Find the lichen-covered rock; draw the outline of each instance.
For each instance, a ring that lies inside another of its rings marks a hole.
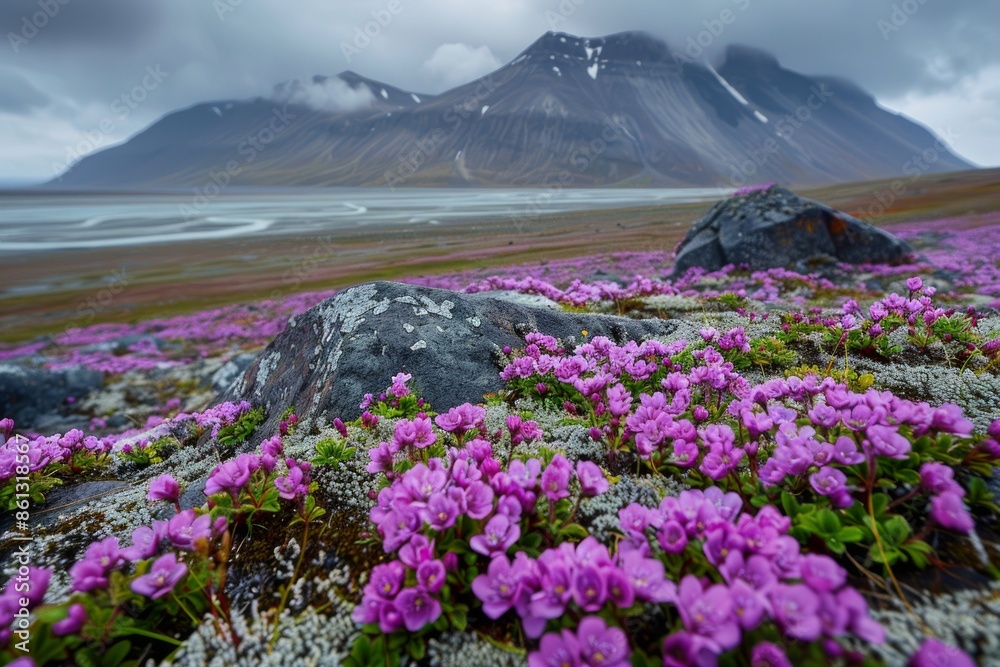
[[[701,267],[711,272],[729,264],[745,264],[754,270],[778,267],[788,267],[814,259],[832,259],[853,264],[866,263],[898,263],[913,250],[906,242],[863,221],[825,205],[799,196],[780,186],[736,195],[715,205],[704,217],[694,223],[677,249],[674,276],[680,276],[693,267]]]
[[[359,400],[366,393],[379,393],[399,371],[413,374],[412,386],[434,406],[446,407],[482,400],[483,394],[501,389],[495,352],[505,346],[522,346],[524,332],[538,330],[570,341],[603,334],[617,341],[670,335],[678,323],[661,320],[635,320],[612,316],[570,313],[518,303],[486,292],[473,295],[390,282],[366,283],[340,293],[290,321],[288,327],[260,355],[224,398],[228,400],[246,400],[266,408],[268,421],[257,433],[274,433],[283,412],[293,404],[300,419],[341,417],[350,420],[360,415]]]

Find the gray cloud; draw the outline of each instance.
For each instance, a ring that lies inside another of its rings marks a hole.
[[[33,85],[17,71],[0,67],[0,111],[7,111],[17,114],[29,113],[33,110],[43,108],[51,102],[51,98]]]
[[[278,102],[304,105],[322,111],[340,112],[353,111],[369,107],[375,102],[374,93],[366,86],[360,86],[353,88],[340,78],[331,77],[307,82],[295,81],[276,90],[272,97]]]
[[[454,82],[441,67],[428,66],[444,44],[466,44],[506,63],[548,29],[592,36],[639,28],[662,38],[679,51],[692,43],[702,45],[707,58],[718,58],[728,43],[746,44],[770,51],[787,67],[809,74],[834,75],[849,79],[920,120],[924,108],[932,130],[947,121],[948,100],[954,102],[954,123],[963,141],[955,147],[983,163],[1000,164],[1000,140],[987,136],[1000,93],[1000,4],[994,0],[731,0],[633,0],[627,4],[600,0],[508,0],[486,3],[452,0],[289,0],[279,3],[237,0],[4,0],[0,5],[0,50],[6,50],[0,84],[0,174],[35,172],[47,178],[52,157],[65,153],[66,137],[92,128],[112,112],[114,101],[140,85],[147,67],[158,66],[170,74],[127,118],[115,123],[118,141],[171,110],[202,101],[270,95],[276,83],[351,70],[405,89],[434,94]],[[35,152],[13,144],[30,129]]]

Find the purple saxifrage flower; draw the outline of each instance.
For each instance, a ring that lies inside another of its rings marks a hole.
[[[193,509],[189,509],[177,514],[168,521],[166,527],[166,536],[174,547],[185,550],[193,550],[198,539],[210,540],[213,534],[211,517],[208,513],[197,517]]]
[[[287,476],[280,476],[275,479],[275,486],[278,490],[281,497],[286,499],[293,500],[297,498],[304,498],[309,492],[309,486],[311,482],[310,475],[311,463],[304,461],[297,461],[293,459],[287,459],[287,463],[289,471]]]
[[[426,590],[419,586],[403,589],[396,598],[395,603],[401,615],[406,629],[411,632],[418,631],[427,625],[433,623],[441,616],[442,610],[441,603]]]
[[[147,499],[153,501],[161,500],[172,503],[176,503],[179,501],[180,489],[178,482],[169,474],[163,474],[151,482],[149,491],[147,495]]]
[[[975,663],[971,657],[959,648],[945,644],[936,639],[930,638],[925,641],[907,663],[907,667],[975,667]]]
[[[405,385],[412,379],[412,375],[406,373],[400,372],[392,378],[390,390],[396,398],[401,398],[409,394],[411,390]]]
[[[53,624],[52,627],[52,632],[55,636],[60,637],[77,633],[81,630],[87,619],[87,615],[86,610],[82,604],[78,603],[73,603],[68,610],[68,614],[66,618]]]
[[[732,599],[726,587],[720,584],[713,585],[705,589],[697,578],[692,575],[685,575],[678,588],[678,608],[685,626],[690,632],[707,640],[719,651],[731,649],[740,642],[740,629],[732,614]]]
[[[592,667],[626,667],[630,664],[630,652],[628,642],[624,631],[616,627],[608,627],[603,619],[596,617],[586,617],[580,621],[577,631],[577,642],[579,647],[582,664]]]
[[[73,581],[71,590],[75,592],[86,592],[108,588],[108,571],[95,561],[84,559],[76,563],[70,568],[69,573]]]
[[[222,492],[227,492],[235,500],[249,480],[251,474],[249,457],[244,453],[234,459],[221,464],[214,469],[206,482],[204,494],[209,496]]]
[[[166,526],[166,521],[153,521],[153,527],[141,526],[135,529],[132,534],[132,546],[122,549],[121,553],[125,559],[131,562],[136,562],[154,556],[159,550],[159,543],[163,539]]]
[[[762,641],[755,645],[751,654],[751,667],[792,667],[791,663],[788,658],[783,649],[773,643]]]
[[[930,516],[936,523],[945,528],[968,535],[974,529],[974,521],[967,509],[961,496],[953,492],[949,491],[932,498]]]
[[[592,462],[583,460],[577,462],[576,470],[577,476],[581,486],[581,495],[588,497],[600,495],[609,489],[609,483],[605,477],[599,466]]]
[[[538,651],[528,654],[528,667],[580,667],[580,647],[576,636],[569,630],[564,629],[559,633],[548,633],[542,637]]]
[[[132,582],[131,589],[136,593],[153,599],[157,599],[171,592],[187,572],[187,566],[183,563],[178,562],[175,553],[168,553],[154,562],[149,573],[139,577]]]
[[[489,520],[483,529],[483,533],[472,537],[469,542],[470,549],[480,554],[492,557],[506,552],[521,535],[520,525],[503,514],[497,514]]]
[[[521,574],[518,570],[504,554],[500,554],[491,560],[486,573],[478,576],[473,580],[471,588],[476,597],[483,603],[483,613],[490,619],[497,619],[518,603],[522,591]]]
[[[550,501],[556,501],[569,496],[569,492],[568,488],[571,469],[569,462],[563,455],[557,454],[542,474],[542,490]]]
[[[950,466],[937,462],[927,462],[922,464],[920,470],[921,488],[936,496],[950,491],[959,496],[965,496],[965,491],[954,479],[954,471]]]

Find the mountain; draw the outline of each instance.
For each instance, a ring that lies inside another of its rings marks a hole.
[[[216,185],[513,186],[573,187],[607,185],[732,186],[769,181],[809,185],[971,168],[922,126],[879,107],[871,95],[843,79],[805,76],[782,67],[773,56],[749,47],[729,47],[718,67],[686,59],[655,38],[636,31],[589,39],[550,31],[507,65],[480,79],[433,96],[413,93],[350,72],[281,84],[269,98],[202,103],[168,115],[123,144],[86,156],[50,184],[61,187],[183,186],[211,188]]]

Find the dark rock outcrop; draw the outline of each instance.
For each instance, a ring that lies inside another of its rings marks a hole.
[[[288,327],[263,352],[223,398],[230,400],[246,400],[266,408],[268,421],[256,431],[262,438],[276,430],[282,413],[293,404],[300,418],[355,418],[360,414],[359,401],[365,392],[376,394],[389,385],[392,376],[401,371],[414,375],[411,385],[437,409],[445,409],[466,402],[481,402],[484,393],[501,390],[496,352],[506,346],[523,346],[523,332],[538,330],[571,341],[602,334],[618,341],[668,335],[678,327],[675,321],[639,320],[592,314],[571,314],[549,308],[529,306],[492,293],[467,294],[390,282],[360,284],[339,294],[290,321]]]
[[[68,409],[67,399],[71,397],[77,401],[103,385],[103,376],[100,372],[80,367],[57,371],[46,370],[22,363],[0,363],[0,417],[11,417],[21,430],[44,430],[62,426],[64,414]]]
[[[834,260],[853,264],[866,263],[899,263],[913,250],[906,242],[863,221],[825,205],[799,196],[779,185],[736,195],[715,205],[704,217],[694,223],[677,249],[674,276],[681,276],[691,267],[701,267],[712,272],[728,264],[747,265],[753,270],[800,265],[814,259]]]

